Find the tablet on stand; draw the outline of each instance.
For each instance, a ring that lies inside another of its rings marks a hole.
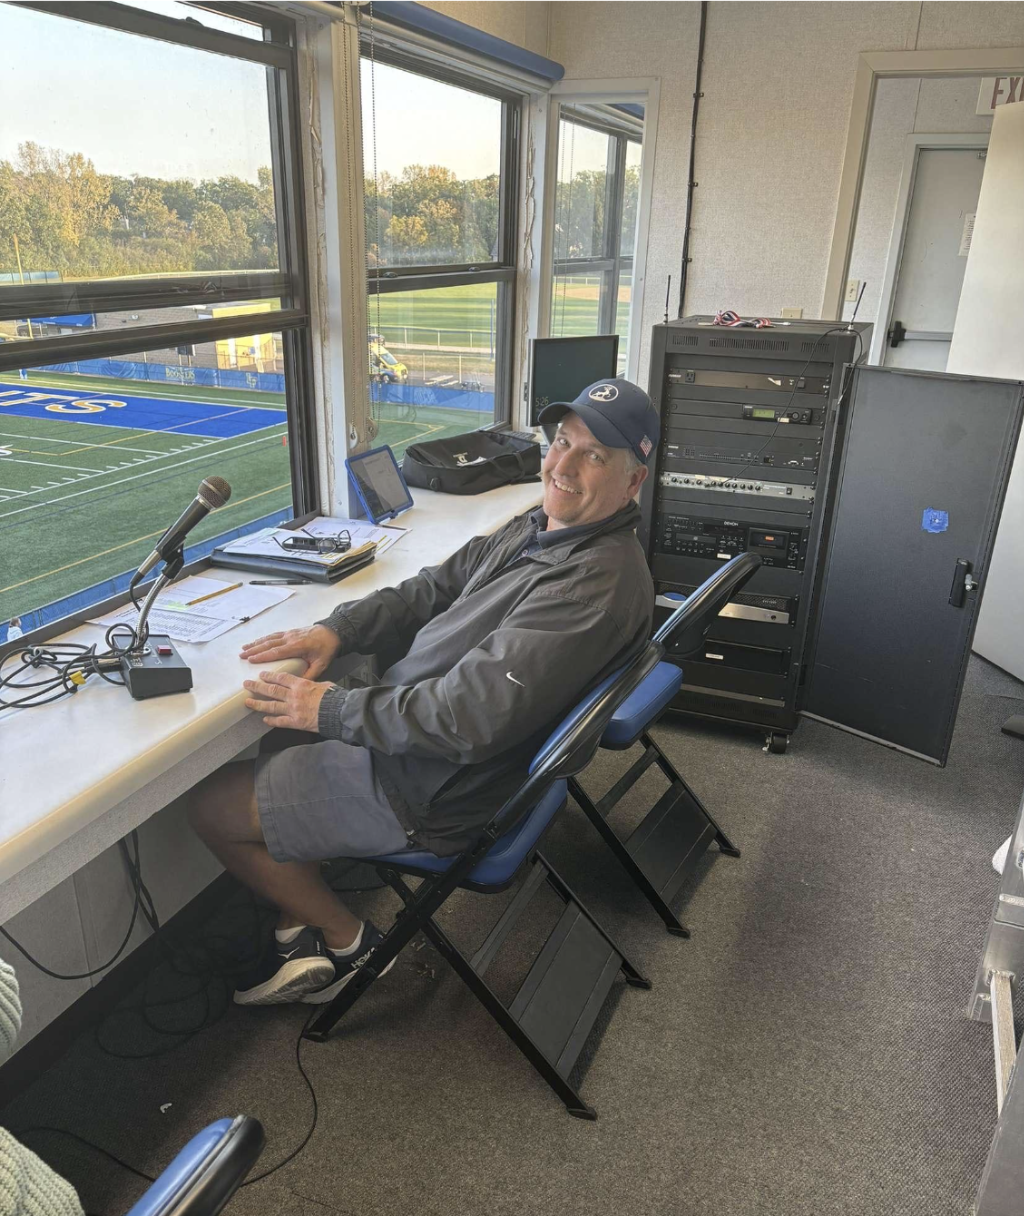
[[[368,519],[375,525],[394,518],[413,505],[413,499],[392,449],[387,444],[344,459],[351,484]]]

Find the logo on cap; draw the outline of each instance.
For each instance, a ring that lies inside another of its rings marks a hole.
[[[616,399],[619,394],[616,386],[609,384],[605,384],[593,389],[588,395],[591,400],[604,402]]]
[[[645,435],[642,439],[639,445],[641,451],[645,459],[649,455],[653,445],[651,440]]]

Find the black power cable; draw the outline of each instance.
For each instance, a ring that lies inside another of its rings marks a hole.
[[[320,1011],[314,1007],[306,1017],[296,1042],[296,1065],[309,1091],[313,1107],[311,1124],[301,1142],[280,1161],[269,1168],[242,1183],[243,1187],[255,1184],[272,1175],[296,1158],[305,1148],[315,1131],[318,1121],[318,1102],[314,1087],[304,1068],[301,1057],[301,1046],[308,1027]],[[35,1125],[16,1133],[19,1139],[39,1133],[47,1133],[65,1136],[97,1152],[134,1175],[150,1183],[154,1183],[156,1178],[130,1164],[101,1146],[69,1130],[45,1125]]]
[[[120,668],[122,657],[143,645],[149,633],[145,626],[141,635],[128,622],[120,622],[109,627],[105,633],[106,651],[99,651],[96,644],[89,645],[66,642],[33,645],[9,652],[0,661],[0,709],[21,709],[45,705],[77,692],[91,676],[97,676],[111,684],[124,686]]]
[[[129,868],[133,875],[134,904],[127,931],[121,943],[114,954],[107,962],[92,970],[76,974],[60,974],[47,967],[36,959],[4,928],[0,926],[0,933],[8,941],[37,969],[51,978],[62,980],[79,980],[92,977],[109,969],[123,953],[134,930],[141,904],[141,873],[138,867],[139,857],[139,846],[137,832],[133,831],[131,837],[135,852],[134,867],[131,863],[126,845],[123,852],[129,863]]]
[[[42,965],[4,929],[0,931],[32,965],[52,978],[70,980],[91,977],[110,967],[119,958],[131,936],[140,910],[149,922],[168,963],[177,975],[199,981],[191,991],[182,996],[159,1000],[144,999],[138,1004],[115,1009],[94,1028],[96,1046],[105,1054],[117,1059],[134,1060],[153,1058],[176,1049],[221,1019],[231,1006],[227,981],[251,965],[254,959],[239,956],[235,941],[218,934],[209,935],[202,944],[176,945],[168,940],[167,930],[160,924],[151,895],[142,876],[137,832],[131,832],[134,857],[124,841],[119,842],[126,865],[132,877],[134,903],[128,931],[114,956],[100,968],[80,975],[61,975]],[[137,1013],[148,1030],[175,1041],[149,1052],[129,1053],[114,1050],[101,1040],[102,1026],[116,1016]],[[279,1162],[242,1184],[247,1186],[265,1179],[296,1158],[305,1148],[315,1131],[318,1120],[318,1097],[301,1060],[301,1046],[305,1033],[318,1010],[312,1009],[305,1021],[296,1042],[296,1064],[310,1095],[313,1109],[311,1123],[301,1142]],[[149,1014],[151,1010],[177,1006],[201,996],[204,1004],[203,1016],[194,1025],[178,1028],[158,1025]],[[155,1179],[100,1146],[69,1130],[45,1125],[35,1125],[17,1133],[20,1138],[38,1133],[63,1135],[93,1149],[138,1177],[152,1183]],[[248,906],[255,919],[250,939],[261,940],[268,926],[262,920],[263,909],[252,898]],[[214,1015],[210,995],[210,984],[220,980],[224,999],[221,1007]],[[351,861],[334,879],[342,878],[356,863]],[[222,942],[225,946],[225,954],[218,949]]]

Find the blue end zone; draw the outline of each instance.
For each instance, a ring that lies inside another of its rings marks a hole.
[[[219,439],[235,437],[287,422],[286,413],[282,410],[226,404],[218,405],[158,397],[130,396],[120,392],[51,390],[17,381],[0,380],[0,419],[6,414],[36,419],[65,421]]]

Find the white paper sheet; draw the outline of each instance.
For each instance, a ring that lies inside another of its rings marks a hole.
[[[174,640],[195,643],[208,641],[220,636],[240,622],[232,620],[221,620],[184,610],[165,610],[154,607],[147,618],[150,634],[166,634]],[[138,615],[133,605],[129,604],[89,623],[106,626],[122,623],[134,626]]]
[[[165,590],[158,598],[148,618],[150,633],[165,633],[176,641],[205,642],[220,636],[238,624],[246,622],[266,610],[282,602],[294,594],[293,589],[282,587],[255,587],[245,583],[226,591],[233,584],[200,576],[191,576]],[[138,613],[131,603],[89,622],[107,627],[119,623],[135,624]],[[210,598],[202,598],[217,592]]]

